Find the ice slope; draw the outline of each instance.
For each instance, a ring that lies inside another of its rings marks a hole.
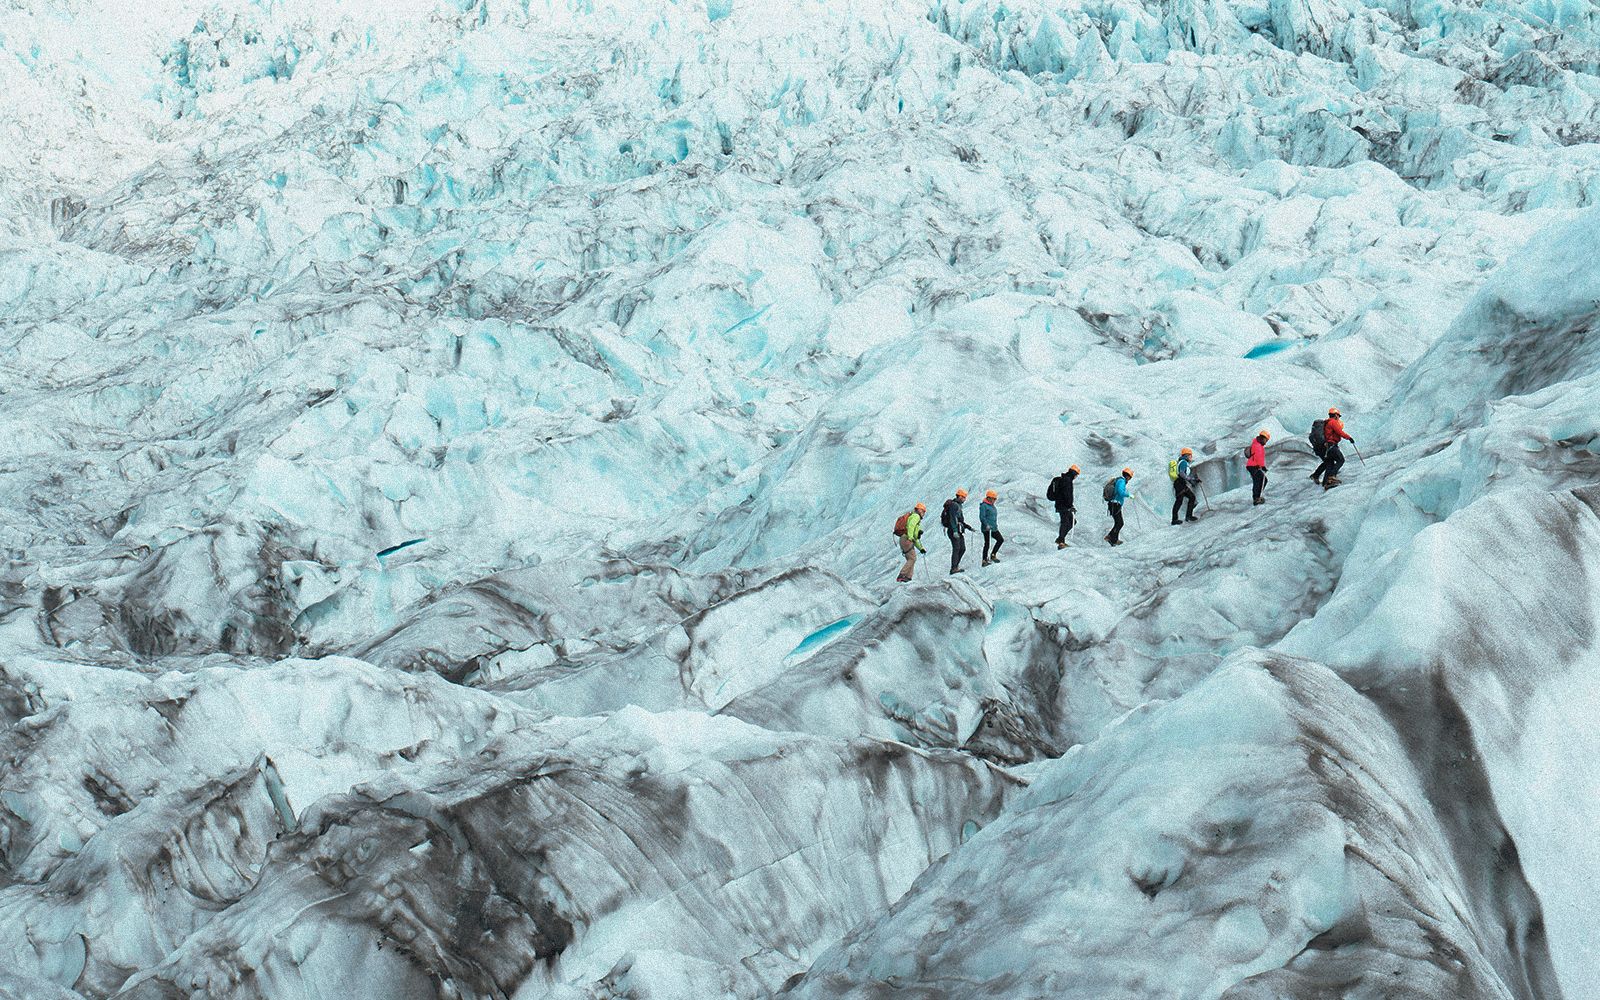
[[[1573,383],[1600,368],[1594,337],[1600,314],[1600,273],[1590,253],[1600,239],[1600,212],[1591,209],[1575,216],[1569,223],[1542,231],[1476,293],[1449,330],[1403,380],[1396,394],[1406,402],[1401,425],[1391,426],[1390,435],[1413,434],[1420,430],[1458,429],[1487,421],[1486,409],[1509,397],[1527,396],[1563,383]]]
[[[75,698],[16,727],[7,751],[6,806],[11,885],[0,890],[0,919],[24,934],[8,941],[7,965],[97,995],[331,995],[354,967],[401,996],[429,975],[477,995],[511,992],[528,979],[598,981],[636,951],[662,967],[738,985],[741,995],[756,995],[803,966],[810,949],[895,899],[921,870],[994,815],[1017,781],[980,762],[867,740],[837,741],[766,732],[733,721],[626,709],[606,719],[549,720],[482,693],[463,700],[449,683],[332,658],[144,682],[134,690]],[[702,967],[728,947],[740,947],[744,968],[707,971]],[[443,933],[430,955],[419,939]]]
[[[1493,810],[1466,781],[1442,815],[1428,808],[1436,775],[1416,772],[1401,718],[1386,719],[1374,703],[1310,660],[1236,659],[1178,701],[1129,715],[1094,742],[1048,764],[1022,799],[959,852],[929,871],[889,915],[848,935],[785,994],[794,996],[967,995],[1122,997],[1161,995],[1229,998],[1332,995],[1352,997],[1496,997],[1556,995],[1535,894],[1517,872],[1497,870],[1492,852],[1457,849],[1463,834],[1494,841]]]
[[[1341,589],[1276,647],[1285,654],[1239,656],[1180,699],[1123,717],[1097,740],[1045,765],[1022,800],[943,865],[930,871],[888,916],[853,932],[793,987],[796,996],[959,994],[1137,996],[1159,982],[1176,996],[1339,996],[1557,996],[1557,972],[1570,996],[1589,996],[1594,984],[1593,887],[1600,882],[1600,861],[1584,832],[1594,825],[1593,778],[1572,773],[1597,759],[1590,725],[1600,668],[1594,649],[1594,590],[1585,584],[1599,538],[1593,489],[1556,493],[1512,492],[1480,501],[1416,537]],[[1553,546],[1533,580],[1517,576],[1520,554],[1545,542]]]
[[[790,982],[797,994],[1595,997],[1595,885],[1589,587],[1600,207],[1600,14],[1583,2],[901,0],[162,3],[134,9],[58,0],[0,7],[0,81],[21,98],[0,127],[0,719],[0,992],[25,996],[766,996]],[[892,588],[894,515],[960,487],[1000,489],[1006,560],[947,581],[936,527],[914,585]],[[1307,482],[1306,425],[1341,404],[1364,453],[1328,495]],[[1167,528],[1165,462],[1183,444],[1199,450],[1208,506],[1200,524]],[[1127,546],[1101,547],[1100,483],[1126,463],[1138,471]],[[1072,549],[1057,554],[1044,484],[1071,461],[1084,466]],[[1269,506],[1249,508],[1238,455],[1257,427],[1274,432]]]
[[[1597,821],[1591,778],[1571,774],[1600,751],[1588,719],[1600,694],[1600,664],[1594,649],[1596,611],[1588,581],[1597,540],[1596,494],[1588,489],[1550,493],[1521,489],[1490,496],[1416,535],[1409,545],[1337,593],[1320,615],[1296,628],[1281,645],[1286,650],[1312,652],[1369,691],[1381,684],[1409,715],[1429,701],[1451,715],[1448,728],[1469,744],[1464,755],[1447,746],[1426,753],[1446,772],[1439,784],[1458,785],[1467,796],[1492,799],[1530,882],[1538,892],[1553,951],[1574,995],[1586,995],[1600,983],[1593,970],[1600,955],[1593,929],[1593,888],[1600,883],[1600,855],[1583,833]],[[1531,546],[1542,547],[1537,572],[1519,572],[1519,562]]]

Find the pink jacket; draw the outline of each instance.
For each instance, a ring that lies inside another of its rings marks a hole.
[[[1246,468],[1266,468],[1265,448],[1258,436],[1250,442]]]

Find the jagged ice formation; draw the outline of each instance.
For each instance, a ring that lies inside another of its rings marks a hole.
[[[1600,583],[1600,141],[1600,11],[1591,0],[227,0],[5,0],[0,13],[0,641],[0,998],[604,997],[1583,998],[1600,997]],[[890,524],[917,499],[937,507],[957,487],[999,490],[1005,561],[948,578],[936,526],[914,584],[897,588]],[[1361,449],[1336,491],[1315,488],[1305,432],[1329,405],[1340,405]],[[1199,524],[1167,527],[1166,461],[1193,446],[1209,504]],[[1102,547],[1101,482],[1125,464],[1138,470],[1126,546]],[[1073,461],[1083,466],[1073,547],[1058,553],[1044,484]],[[1256,428],[1271,430],[1269,504],[1250,507],[1241,452]]]

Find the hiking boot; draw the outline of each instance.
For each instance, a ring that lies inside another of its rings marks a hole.
[[[1198,516],[1193,515],[1189,515],[1185,518],[1187,522],[1196,522],[1199,520]]]
[[[1180,522],[1177,518],[1173,518],[1170,525],[1176,526],[1180,524]]]
[[[988,559],[983,559],[980,566],[987,567],[991,564],[992,560]]]
[[[955,568],[950,571],[950,575],[953,575],[963,573],[965,570],[961,568]]]
[[[1340,481],[1337,477],[1329,476],[1324,478],[1322,484],[1324,489],[1326,490],[1334,488],[1340,485]]]
[[[1110,541],[1111,546],[1119,546],[1124,543],[1119,539],[1115,539]]]
[[[1001,561],[998,556],[992,556],[990,560],[989,560],[991,564],[996,564]]]
[[[1262,505],[1266,502],[1264,498],[1253,498],[1252,505]]]
[[[1057,541],[1057,546],[1058,550],[1065,550],[1068,546],[1065,541]]]
[[[1307,477],[1314,482],[1321,482],[1321,477],[1318,473],[1314,472]]]
[[[897,576],[896,581],[898,583],[907,583],[912,581],[912,577],[902,576]]]

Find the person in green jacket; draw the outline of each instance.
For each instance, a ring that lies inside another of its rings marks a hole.
[[[906,583],[911,581],[918,554],[926,554],[921,542],[922,530],[922,518],[926,511],[926,505],[920,502],[904,518],[904,531],[896,531],[904,561],[896,582]]]

